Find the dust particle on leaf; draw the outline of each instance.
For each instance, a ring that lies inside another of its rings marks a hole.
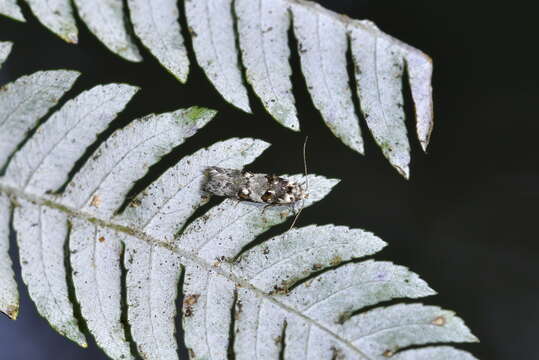
[[[346,321],[350,319],[351,315],[351,313],[349,312],[343,312],[336,321],[337,324],[341,324],[341,325],[345,323]]]
[[[446,319],[442,316],[438,316],[431,322],[432,324],[437,326],[441,326],[445,325],[446,321]]]
[[[102,201],[101,197],[99,195],[95,195],[91,198],[90,205],[97,208],[101,205]]]
[[[384,350],[383,356],[388,358],[393,356],[396,353],[392,350],[386,350],[385,352]]]
[[[200,296],[200,294],[191,294],[186,297],[184,301],[184,304],[189,306],[193,305],[197,303],[198,299]]]
[[[344,355],[341,350],[333,346],[331,348],[332,354],[333,352],[332,359],[337,360],[341,360],[345,358]]]
[[[98,241],[102,243],[106,241],[105,237],[104,236],[100,236],[98,239]]]
[[[331,259],[330,264],[331,266],[335,266],[339,265],[342,261],[342,258],[340,256],[336,256]]]
[[[19,310],[18,306],[14,305],[9,305],[6,310],[6,314],[10,319],[15,320],[17,319],[18,314]]]

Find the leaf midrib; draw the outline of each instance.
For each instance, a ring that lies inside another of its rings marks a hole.
[[[141,231],[110,221],[96,217],[86,212],[81,211],[57,202],[54,196],[39,196],[27,193],[16,188],[3,183],[0,177],[0,192],[12,197],[19,198],[32,202],[40,206],[46,206],[62,212],[68,216],[85,220],[99,226],[104,227],[136,237],[152,246],[159,246],[167,249],[179,255],[182,259],[198,265],[205,269],[221,276],[252,291],[287,312],[298,316],[311,325],[320,329],[360,355],[364,360],[375,360],[349,341],[306,315],[268,295],[260,289],[254,286],[245,279],[237,276],[230,271],[226,271],[221,267],[215,267],[207,261],[194,255],[190,252],[183,250],[168,243],[149,236]]]

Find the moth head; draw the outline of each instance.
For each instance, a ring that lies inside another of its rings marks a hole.
[[[291,182],[287,184],[282,195],[279,198],[279,203],[284,204],[292,204],[296,202],[304,199],[308,196],[302,186],[296,183]]]

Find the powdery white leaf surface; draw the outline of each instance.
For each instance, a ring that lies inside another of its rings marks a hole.
[[[183,143],[185,139],[193,135],[213,118],[216,112],[208,109],[194,107],[156,115],[152,114],[133,121],[121,130],[117,131],[102,144],[90,159],[74,177],[65,190],[65,201],[75,207],[98,216],[108,218],[120,207],[133,184],[147,173],[149,167],[179,144]]]
[[[262,0],[235,0],[235,7],[242,58],[246,71],[246,77],[267,110],[274,118],[284,126],[299,132],[299,126],[290,77],[292,72],[289,62],[290,50],[288,44],[288,31],[290,24],[290,17],[287,2],[283,0],[266,1]]]
[[[238,276],[248,279],[251,284],[261,290],[269,293],[277,287],[287,289],[297,281],[309,276],[314,271],[319,271],[342,262],[374,254],[382,249],[386,244],[371,233],[356,229],[333,225],[319,226],[313,225],[297,229],[293,229],[266,241],[243,254],[237,263],[235,270]]]
[[[0,69],[3,63],[9,55],[11,51],[13,44],[10,42],[0,42]]]
[[[212,208],[202,216],[192,222],[176,241],[176,246],[181,249],[190,252],[207,261],[213,262],[217,259],[229,259],[237,256],[244,247],[255,239],[255,237],[272,227],[283,222],[293,214],[289,206],[277,206],[268,208],[264,210],[265,204],[258,204],[247,202],[238,202],[232,199],[225,199],[222,203]],[[320,176],[308,175],[309,191],[309,197],[305,202],[305,208],[325,197],[339,181],[334,179],[328,179]],[[299,175],[289,176],[283,176],[296,183],[302,183],[303,176]]]
[[[464,342],[473,342],[478,341],[464,324],[462,320],[451,311],[443,310],[438,307],[419,304],[398,304],[389,307],[377,308],[355,316],[344,323],[344,335],[356,346],[373,358],[382,359],[390,353],[394,354],[399,350],[410,346],[437,343]]]
[[[264,359],[278,359],[282,349],[284,340],[282,337],[285,331],[288,314],[280,307],[255,293],[252,290],[240,288],[237,296],[234,329],[235,338],[234,347],[235,359],[239,360]]]
[[[234,32],[234,22],[232,10],[232,0],[185,0],[185,10],[194,50],[198,63],[205,72],[207,77],[226,101],[246,112],[251,112],[247,91],[243,83],[236,45],[236,40]]]
[[[191,354],[191,359],[228,359],[227,353],[229,344],[230,326],[232,315],[231,309],[234,305],[234,295],[235,283],[213,272],[195,265],[186,270],[183,290],[184,294],[183,313],[183,327],[185,334],[185,344]]]
[[[72,226],[69,236],[70,261],[72,270],[72,276],[75,292],[81,313],[84,318],[89,329],[94,336],[99,347],[103,349],[107,355],[113,359],[131,359],[130,346],[125,337],[126,332],[121,320],[122,302],[121,294],[122,278],[121,264],[122,244],[119,239],[119,235],[110,229],[99,227],[84,220],[73,218],[71,222]]]
[[[73,165],[83,154],[87,147],[95,141],[97,134],[105,129],[139,89],[130,85],[111,84],[103,86],[97,86],[92,89],[82,93],[74,99],[69,101],[38,128],[36,132],[14,156],[6,172],[6,180],[11,184],[32,193],[42,194],[50,190],[55,190],[64,184]]]
[[[290,292],[278,293],[284,291],[277,287],[275,291],[279,299],[289,306],[309,317],[318,321],[328,327],[336,329],[341,322],[351,313],[367,306],[374,305],[380,302],[398,298],[418,298],[436,294],[433,290],[416,274],[404,267],[395,265],[391,263],[370,260],[359,263],[352,263],[344,265],[332,271],[325,272],[310,281],[304,282],[294,288]]]
[[[320,111],[326,124],[343,143],[354,150],[363,153],[364,146],[357,114],[353,100],[347,55],[350,42],[355,71],[355,79],[363,113],[369,128],[385,156],[402,176],[409,178],[410,147],[404,121],[402,79],[406,66],[416,112],[417,134],[423,150],[427,147],[433,126],[432,75],[432,61],[426,54],[384,33],[369,21],[358,21],[325,9],[313,2],[301,0],[187,0],[185,4],[187,18],[197,60],[216,88],[226,100],[241,108],[239,96],[247,102],[246,90],[241,81],[241,71],[245,68],[246,79],[269,113],[284,126],[299,131],[299,126],[290,77],[292,71],[289,62],[290,53],[288,35],[292,15],[302,70],[315,107]],[[242,63],[237,62],[238,50],[235,45],[235,29],[237,34]]]
[[[0,311],[9,317],[14,320],[17,318],[19,309],[19,296],[14,272],[12,268],[12,262],[8,252],[9,251],[10,229],[11,207],[10,199],[4,194],[0,192]]]
[[[15,208],[13,225],[17,233],[17,237],[22,277],[28,289],[31,298],[34,302],[38,311],[50,324],[55,330],[83,347],[88,347],[85,337],[78,327],[78,323],[73,314],[73,306],[69,299],[66,272],[64,261],[64,248],[68,234],[67,216],[58,210],[30,202],[22,199],[18,199],[19,205]]]
[[[13,82],[3,86],[0,92],[0,168],[6,165],[7,161],[19,144],[23,141],[29,130],[36,126],[40,118],[44,116],[52,106],[58,102],[65,92],[69,90],[80,74],[75,71],[55,70],[57,71],[40,71],[30,75],[21,77]]]
[[[291,359],[367,359],[359,350],[352,347],[343,339],[317,325],[311,321],[276,304],[267,298],[262,297],[248,289],[239,288],[235,317],[235,340],[234,347],[236,359],[240,360],[261,359],[274,359],[278,358]]]
[[[447,346],[441,346],[439,347],[427,347],[423,348],[404,351],[392,356],[391,359],[398,360],[429,360],[433,359],[440,360],[477,360],[477,358],[467,352],[460,350]]]
[[[135,32],[142,42],[166,69],[182,82],[186,83],[189,70],[189,61],[181,32],[179,21],[178,1],[174,0],[129,0],[128,4],[130,12],[131,21]]]
[[[26,0],[34,14],[42,24],[65,41],[71,43],[77,43],[78,39],[78,31],[73,13],[70,0]]]
[[[434,125],[433,120],[433,100],[431,80],[433,69],[432,61],[427,55],[416,49],[403,43],[400,44],[405,51],[405,61],[408,74],[409,82],[412,95],[415,106],[417,134],[424,152],[426,150],[430,140],[430,136]]]
[[[291,5],[293,17],[294,32],[298,42],[298,52],[300,56],[302,71],[315,106],[321,113],[326,124],[334,134],[348,146],[359,153],[363,153],[363,142],[358,118],[355,111],[350,86],[346,55],[348,48],[347,24],[334,13],[328,11],[316,4],[304,1]]]
[[[149,244],[132,237],[126,242],[125,265],[127,272],[126,282],[127,290],[128,320],[133,338],[143,359],[148,360],[152,359],[167,360],[178,359],[177,352],[177,344],[175,336],[175,318],[178,306],[176,302],[178,287],[178,282],[182,271],[179,255],[165,248]]]
[[[239,169],[255,160],[261,153],[270,146],[267,142],[249,138],[241,139],[235,138],[216,143],[206,149],[199,150],[192,155],[184,157],[173,167],[168,170],[162,175],[143,192],[137,196],[133,202],[126,209],[122,217],[128,225],[140,229],[148,235],[166,242],[170,242],[197,208],[207,202],[208,198],[202,191],[202,186],[206,180],[205,173],[208,166],[216,166]]]
[[[358,95],[366,122],[375,140],[380,147],[384,155],[404,178],[409,178],[410,150],[404,118],[402,87],[402,78],[404,71],[404,60],[399,47],[369,21],[353,22],[349,27],[351,42],[352,55],[354,63]]]
[[[315,325],[302,319],[292,319],[287,323],[286,334],[284,341],[286,347],[284,352],[286,358],[294,359],[307,360],[314,358],[337,359],[350,359],[371,360],[361,350],[350,346],[345,339],[337,338],[335,334],[330,333]]]
[[[73,0],[76,6],[80,17],[90,30],[109,50],[127,60],[134,62],[141,62],[142,58],[136,45],[128,30],[128,25],[124,11],[123,0],[95,0],[91,1],[83,0]]]
[[[1,1],[0,2],[0,14],[19,21],[25,22],[25,19],[18,5],[17,4],[17,0],[3,0]]]

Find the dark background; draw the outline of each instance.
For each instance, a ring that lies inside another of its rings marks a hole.
[[[311,172],[342,179],[341,184],[323,201],[303,213],[298,225],[335,223],[370,230],[390,244],[378,257],[408,266],[440,293],[423,301],[457,311],[482,343],[462,346],[482,359],[539,359],[537,336],[539,286],[537,280],[537,204],[539,200],[539,170],[536,145],[539,123],[536,110],[539,86],[535,11],[505,2],[469,1],[388,1],[328,0],[319,2],[331,9],[356,18],[373,20],[384,31],[428,53],[434,59],[435,118],[436,124],[428,154],[423,154],[416,138],[411,138],[412,152],[411,179],[406,181],[386,162],[365,128],[366,156],[354,153],[333,137],[314,108],[299,73],[297,56],[293,55],[294,89],[303,131],[299,134],[281,127],[265,113],[258,101],[253,98],[254,115],[248,115],[234,109],[222,100],[193,60],[188,84],[184,86],[175,80],[145,51],[143,64],[131,64],[110,53],[79,23],[80,42],[78,46],[68,45],[44,29],[23,5],[27,25],[0,17],[0,40],[15,41],[14,50],[0,73],[1,84],[38,70],[63,68],[76,69],[83,73],[69,97],[100,83],[125,82],[141,86],[142,90],[115,123],[116,127],[141,114],[168,111],[190,105],[201,105],[220,110],[219,116],[174,154],[177,158],[216,141],[236,136],[250,136],[270,141],[274,145],[249,168],[256,171],[286,173],[302,172],[301,148],[305,135],[309,135],[308,161]],[[93,343],[86,351],[58,335],[38,316],[25,288],[20,286],[22,300],[20,317],[16,322],[0,317],[0,358],[9,360],[82,359],[106,359]],[[409,133],[415,134],[412,110],[407,104]]]

